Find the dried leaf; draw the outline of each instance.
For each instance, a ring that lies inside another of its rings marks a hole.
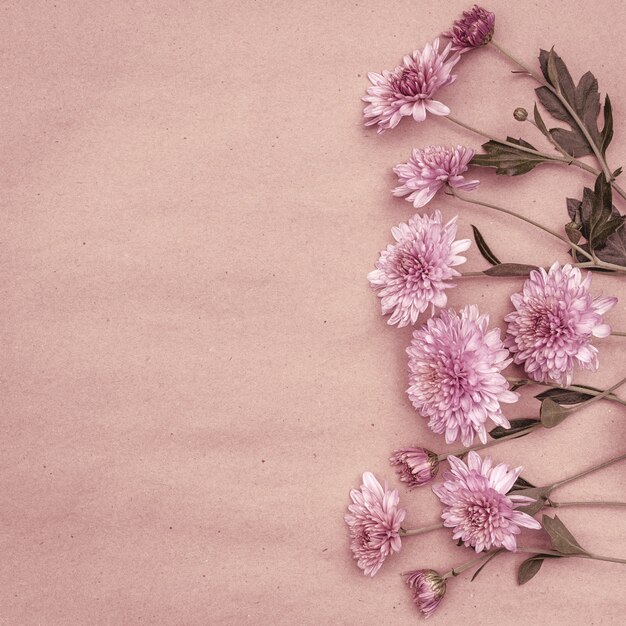
[[[533,265],[510,263],[501,263],[484,271],[483,273],[490,276],[508,277],[515,276],[527,276],[532,271],[538,269],[538,267]]]
[[[543,563],[546,558],[562,558],[555,555],[541,554],[537,554],[530,557],[521,563],[518,572],[517,579],[518,585],[522,585],[531,580],[539,571]]]
[[[600,135],[601,140],[600,147],[602,154],[605,155],[608,147],[613,137],[613,126],[612,105],[608,93],[605,97],[603,112],[604,121],[604,125]],[[613,174],[614,178],[616,175],[614,172]]]
[[[534,106],[534,117],[535,123],[540,131],[547,137],[549,134],[547,127],[541,116],[538,108],[536,104]]]
[[[554,400],[548,397],[542,401],[540,410],[541,422],[545,428],[552,428],[556,426],[566,419],[570,411],[557,404]]]
[[[551,388],[533,397],[541,401],[548,398],[561,405],[569,405],[581,403],[594,397],[594,395],[560,388]]]
[[[539,424],[539,420],[528,418],[510,419],[510,428],[507,429],[501,426],[497,426],[488,433],[493,439],[498,439],[508,435],[521,432],[532,429]]]
[[[496,174],[512,176],[520,175],[528,172],[541,163],[552,160],[552,159],[531,153],[524,150],[519,150],[514,147],[492,140],[481,145],[486,154],[476,154],[471,161],[472,165],[484,167],[496,167]],[[535,150],[533,146],[521,139],[515,139],[507,136],[508,142],[530,149]]]
[[[554,549],[563,554],[587,554],[587,551],[583,549],[563,523],[556,515],[552,518],[544,514],[542,518],[542,525],[550,537],[551,542]]]
[[[536,486],[520,476],[516,480],[509,492],[522,490],[523,489],[535,488]]]
[[[534,515],[543,508],[550,494],[550,487],[534,487],[532,488],[527,488],[509,491],[509,495],[520,495],[535,499],[534,502],[518,507],[517,510],[524,512],[530,515]]]
[[[568,237],[569,241],[577,245],[582,236],[580,229],[580,225],[573,222],[569,222],[571,223],[566,224],[565,227],[566,236]]]
[[[472,226],[475,241],[479,251],[484,258],[492,265],[497,265],[501,263],[494,253],[490,250],[478,228],[473,225]]]

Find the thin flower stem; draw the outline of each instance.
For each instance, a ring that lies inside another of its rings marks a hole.
[[[487,277],[487,275],[482,271],[472,271],[468,272],[461,272],[461,277],[476,277],[480,276]]]
[[[549,486],[550,491],[554,490],[566,484],[574,481],[594,472],[598,471],[611,465],[626,459],[626,453],[600,464],[592,467],[577,474],[556,482]]]
[[[575,263],[574,266],[581,268],[591,268],[596,267],[613,270],[613,271],[622,273],[626,272],[626,267],[621,265],[614,264],[602,261],[596,258],[593,262],[589,262]]]
[[[621,559],[613,557],[609,557],[598,555],[592,553],[572,554],[566,554],[553,550],[529,547],[522,547],[518,546],[515,552],[522,553],[540,554],[563,557],[587,558],[590,559],[626,564],[626,559]]]
[[[614,501],[578,501],[560,502],[556,502],[550,499],[548,502],[547,507],[551,507],[556,508],[572,506],[596,506],[619,507],[626,507],[626,502]]]
[[[610,334],[614,336],[626,337],[626,332],[616,331],[611,331],[611,333]]]
[[[584,393],[590,395],[596,396],[603,392],[575,385],[565,386],[557,384],[536,381],[528,379],[522,379],[511,377],[505,377],[506,380],[514,385],[522,382],[524,386],[532,384],[551,388],[562,389],[569,391]],[[612,393],[604,398],[606,399],[626,406],[626,402]]]
[[[608,389],[601,392],[596,395],[592,398],[582,403],[577,407],[570,410],[570,412],[573,412],[579,408],[585,407],[601,399],[606,398],[611,395],[612,392],[621,386],[626,382],[626,377],[616,383]]]
[[[515,439],[528,434],[538,428],[542,427],[541,422],[537,421],[537,424],[530,427],[520,432],[512,433],[508,435],[489,441],[486,443],[448,453],[440,454],[437,458],[439,462],[446,459],[450,456],[459,456],[473,450],[481,450],[495,445],[501,442],[511,439]],[[529,420],[534,418],[525,418]]]
[[[432,525],[420,528],[412,529],[401,529],[400,536],[407,536],[424,534],[432,531],[440,529],[444,527],[443,523],[438,523]]]
[[[568,245],[573,247],[580,253],[587,257],[590,261],[594,262],[593,256],[582,248],[574,244],[556,232],[544,226],[533,220],[513,211],[500,206],[473,199],[470,198],[450,187],[450,194],[462,201],[493,209],[517,218],[530,224],[552,235]],[[626,271],[626,267],[621,269]]]
[[[604,172],[607,181],[612,181],[613,177],[610,169],[600,150],[592,138],[588,130],[576,112],[572,107],[565,97],[561,94],[560,90],[556,89],[540,76],[498,44],[493,39],[490,43],[505,56],[509,58],[512,62],[520,67],[540,84],[552,92],[559,100],[574,120],[586,139],[592,149],[597,160]],[[624,197],[622,192],[620,195]]]
[[[460,565],[453,568],[441,576],[445,580],[451,577],[457,576],[468,569],[469,569],[478,563],[492,557],[494,552],[488,552],[478,557]]]

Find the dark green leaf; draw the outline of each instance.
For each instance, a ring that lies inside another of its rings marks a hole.
[[[626,226],[622,226],[608,237],[603,247],[594,251],[596,255],[600,260],[607,262],[623,266],[626,266]]]
[[[491,554],[488,557],[473,574],[469,582],[473,582],[487,564],[503,551],[503,549],[502,548],[495,551]]]
[[[542,525],[550,537],[551,542],[554,549],[563,554],[587,554],[587,551],[583,549],[563,523],[556,515],[552,518],[544,514],[542,518]]]
[[[540,131],[547,137],[549,136],[549,132],[541,116],[538,108],[536,104],[534,106],[534,117],[535,123]]]
[[[566,202],[568,214],[572,222],[576,222],[577,224],[581,224],[581,215],[582,201],[575,199],[571,198],[567,198]]]
[[[613,179],[617,178],[623,171],[623,167],[618,167],[612,174]]]
[[[580,225],[573,222],[571,222],[565,225],[566,236],[567,236],[570,242],[576,244],[580,241],[582,234],[580,229]]]
[[[475,241],[481,255],[492,265],[496,265],[501,263],[494,253],[490,250],[478,228],[473,225],[472,226]]]
[[[587,237],[591,250],[595,250],[604,246],[609,236],[615,232],[622,226],[624,219],[621,215],[617,216],[613,215],[612,194],[612,189],[611,185],[605,178],[604,173],[600,173],[596,181],[593,194],[594,199],[589,220],[589,233]]]
[[[496,174],[512,176],[519,175],[529,172],[538,165],[551,159],[492,140],[482,145],[485,154],[476,154],[471,161],[472,165],[484,167],[496,167]],[[533,146],[521,139],[515,139],[508,136],[506,140],[523,148],[535,150]]]
[[[540,410],[541,422],[544,427],[548,428],[552,428],[558,425],[568,416],[570,411],[564,408],[548,397],[542,401]]]
[[[517,579],[518,585],[522,585],[531,580],[539,571],[543,563],[546,558],[562,558],[555,555],[541,554],[536,554],[523,561],[519,566]]]
[[[548,398],[561,405],[566,405],[577,404],[593,398],[593,395],[577,391],[572,391],[560,388],[551,388],[535,396],[535,398],[541,401]]]
[[[555,88],[558,86],[562,94],[569,103],[573,105],[575,101],[575,86],[572,78],[563,60],[556,54],[553,48],[550,51],[540,50],[539,62],[543,74],[547,81]],[[557,84],[553,83],[549,74],[549,62],[550,56],[555,69],[552,73],[557,75]]]
[[[600,135],[601,139],[600,148],[603,155],[605,155],[608,147],[613,137],[613,126],[612,105],[608,93],[605,98],[603,113],[604,121],[604,125]],[[614,172],[613,174],[614,178],[616,175]]]
[[[578,131],[559,128],[554,128],[549,131],[554,141],[558,144],[570,155],[576,158],[590,154],[590,147],[588,142],[584,135]]]
[[[532,488],[526,488],[509,491],[509,495],[520,495],[535,499],[535,501],[531,503],[518,507],[517,510],[524,512],[530,515],[533,515],[543,508],[550,494],[550,488],[546,487],[534,487]]]
[[[508,435],[525,431],[533,428],[539,424],[539,420],[528,418],[510,419],[510,428],[506,429],[501,426],[497,426],[488,433],[493,439],[498,439]]]
[[[536,486],[520,476],[516,480],[509,492],[522,490],[523,489],[535,488]]]
[[[508,277],[515,276],[527,276],[532,271],[538,269],[538,267],[533,265],[510,263],[502,263],[485,270],[483,273],[490,276]]]

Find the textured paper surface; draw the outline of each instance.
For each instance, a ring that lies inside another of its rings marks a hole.
[[[405,395],[405,347],[412,331],[387,327],[365,277],[389,239],[390,227],[412,215],[411,205],[390,195],[393,165],[406,159],[412,146],[459,141],[478,148],[480,139],[440,119],[419,125],[406,121],[382,137],[362,126],[360,98],[367,86],[366,73],[396,66],[402,55],[443,31],[469,2],[402,1],[387,2],[58,2],[2,2],[2,246],[2,395],[0,624],[403,624],[419,620],[398,573],[417,566],[445,569],[472,556],[454,545],[445,531],[410,539],[371,581],[352,562],[342,515],[364,469],[395,482],[386,459],[395,446],[420,443],[442,452],[447,449],[414,412]],[[619,624],[626,610],[623,565],[575,560],[547,563],[535,580],[518,589],[514,580],[521,555],[495,560],[472,585],[466,576],[454,580],[432,624]],[[527,61],[555,43],[576,77],[591,68],[614,103],[617,132],[608,156],[614,168],[626,161],[623,3],[610,0],[592,11],[588,2],[493,2],[487,6],[497,12],[497,39]],[[525,465],[528,480],[545,483],[625,450],[624,409],[601,402],[555,429],[492,449],[495,459]],[[532,107],[532,82],[510,73],[511,66],[490,48],[467,56],[458,67],[459,80],[441,96],[459,118],[502,136],[507,132],[544,145],[532,128],[512,120],[515,106]],[[499,201],[555,228],[563,225],[565,196],[577,196],[593,179],[578,170],[542,166],[527,176],[506,180],[482,170],[480,197]],[[512,261],[545,263],[566,257],[550,237],[495,213],[439,198],[431,205],[450,217],[459,211],[462,237],[476,224],[498,254]],[[559,513],[582,545],[595,552],[626,557],[626,525],[622,511],[570,509]],[[519,280],[466,279],[449,295],[453,307],[474,301],[500,324]],[[562,490],[562,499],[625,499],[625,467],[619,465]],[[613,337],[603,341],[600,373],[576,379],[606,387],[624,374],[626,339]],[[409,527],[437,522],[437,502],[430,490],[400,490]],[[623,279],[597,275],[593,290],[626,298]],[[622,303],[608,315],[615,328],[626,331],[626,314]],[[509,411],[514,418],[537,408],[529,399]],[[473,247],[466,271],[486,267]]]

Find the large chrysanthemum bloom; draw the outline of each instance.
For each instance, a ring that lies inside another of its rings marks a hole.
[[[499,328],[488,330],[489,315],[480,313],[474,304],[463,308],[458,315],[454,310],[443,310],[438,318],[432,318],[421,328],[414,331],[412,341],[407,349],[409,370],[409,385],[407,392],[413,405],[421,415],[429,419],[428,426],[436,433],[445,433],[446,442],[451,443],[460,439],[464,446],[470,446],[477,433],[483,443],[487,442],[486,422],[489,417],[495,424],[509,429],[510,424],[501,411],[500,403],[515,403],[519,395],[509,390],[508,381],[499,373],[511,363],[510,355],[501,341]]]
[[[529,279],[525,281],[522,292],[513,294],[511,300],[516,310],[504,318],[508,323],[506,344],[513,354],[515,363],[522,364],[529,377],[540,382],[554,381],[569,386],[572,382],[574,366],[594,371],[598,368],[598,351],[591,343],[592,337],[602,338],[610,335],[611,327],[603,321],[603,315],[617,303],[617,297],[600,297],[592,298],[589,292],[592,276],[589,271],[584,278],[579,268],[568,265],[561,267],[557,261],[546,271],[542,268],[531,272]]]
[[[445,580],[440,574],[433,570],[418,570],[409,572],[405,576],[405,581],[412,591],[414,602],[420,611],[424,614],[426,618],[430,617],[437,608],[444,596],[446,589],[446,584]]]
[[[351,490],[350,495],[353,503],[348,508],[349,513],[344,518],[349,527],[351,539],[351,549],[359,567],[363,570],[365,575],[374,576],[378,571],[387,557],[394,552],[398,552],[401,548],[400,528],[407,511],[398,507],[399,498],[397,490],[388,490],[386,481],[383,487],[371,472],[365,472],[362,477],[363,481],[360,491],[355,489]]]
[[[420,447],[407,447],[396,450],[389,459],[392,466],[394,466],[401,482],[407,483],[411,488],[424,485],[429,482],[437,475],[439,468],[439,462],[438,455],[431,451]]]
[[[468,169],[468,165],[474,155],[474,150],[457,144],[456,148],[443,146],[428,146],[422,149],[413,149],[411,158],[405,163],[397,165],[393,171],[397,174],[399,186],[393,189],[392,194],[399,197],[408,196],[406,200],[412,202],[416,209],[427,204],[446,183],[454,188],[471,191],[477,188],[481,184],[479,180],[466,181],[462,175]]]
[[[443,35],[452,40],[453,46],[453,50],[464,53],[487,44],[490,42],[493,36],[495,27],[495,14],[475,4],[472,9],[468,11],[464,11],[462,17],[455,21],[451,29]]]
[[[439,38],[425,45],[423,51],[415,50],[412,55],[406,55],[401,65],[391,71],[384,70],[382,74],[371,72],[367,75],[372,84],[363,100],[369,103],[364,110],[365,121],[366,126],[377,124],[379,133],[397,126],[403,116],[412,116],[415,121],[424,121],[427,111],[435,115],[448,115],[451,109],[433,98],[439,89],[452,83],[457,77],[450,72],[460,59],[460,54],[451,54],[452,43],[448,44],[442,52],[439,51]]]
[[[516,536],[521,533],[521,527],[540,530],[541,524],[529,515],[515,509],[519,506],[533,503],[534,499],[524,496],[507,494],[519,476],[523,468],[510,469],[506,464],[500,464],[493,467],[491,458],[482,459],[475,451],[469,451],[468,464],[453,456],[447,457],[452,471],[443,474],[444,483],[433,486],[432,490],[444,505],[442,516],[445,526],[453,529],[453,539],[462,541],[466,547],[473,547],[476,552],[502,547],[513,552],[517,549]]]
[[[447,303],[447,296],[445,290],[455,286],[450,280],[461,275],[454,267],[466,262],[466,258],[459,255],[470,247],[471,243],[469,239],[455,240],[457,230],[456,217],[443,225],[440,211],[435,211],[432,216],[415,214],[408,222],[392,228],[391,232],[396,242],[381,253],[375,269],[368,274],[368,279],[381,301],[382,315],[392,313],[387,323],[401,327],[415,323],[421,313],[431,306],[433,314],[436,307],[444,307]]]

